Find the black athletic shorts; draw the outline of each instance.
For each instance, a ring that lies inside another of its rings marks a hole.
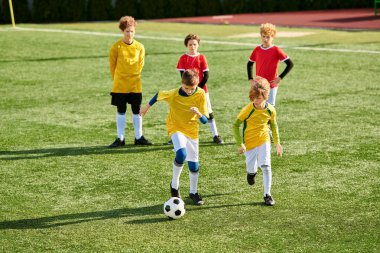
[[[138,114],[139,112],[142,101],[142,93],[116,93],[110,92],[111,97],[112,95],[111,104],[118,107],[118,112],[120,113],[124,113],[126,112],[127,104],[131,104],[133,114]]]

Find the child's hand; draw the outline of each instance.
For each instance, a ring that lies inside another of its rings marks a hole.
[[[251,79],[249,80],[250,86],[254,85],[254,79]]]
[[[197,115],[199,116],[197,117],[202,117],[202,114],[200,113],[198,108],[196,107],[191,107],[190,110],[192,112]]]
[[[147,112],[150,108],[151,107],[148,103],[145,107],[141,107],[139,113],[139,115],[143,117]]]
[[[241,145],[238,149],[239,154],[242,154],[246,152],[246,148],[244,144],[241,144]]]
[[[277,78],[271,81],[270,83],[272,83],[278,86],[282,79],[279,77],[277,77]]]
[[[283,149],[281,145],[281,144],[276,144],[276,149],[277,153],[281,158],[283,153]]]

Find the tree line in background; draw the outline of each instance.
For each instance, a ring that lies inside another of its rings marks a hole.
[[[357,8],[372,8],[373,1],[363,0],[185,0],[77,0],[12,0],[14,15],[17,23],[29,23],[66,22],[91,21],[118,20],[121,16],[128,15],[133,16],[138,19],[148,19],[197,16],[217,15],[243,13],[276,12],[285,11],[308,10],[340,9]],[[9,7],[9,0],[0,0],[0,23],[5,24],[11,23]]]

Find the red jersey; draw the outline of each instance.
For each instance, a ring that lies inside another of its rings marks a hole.
[[[206,58],[203,54],[199,54],[195,56],[189,55],[186,53],[181,56],[177,64],[177,68],[175,68],[179,71],[184,71],[190,69],[194,69],[198,71],[199,75],[199,83],[202,81],[203,77],[203,72],[208,71],[208,66]],[[203,88],[206,93],[208,92],[207,85],[205,84]]]
[[[284,61],[289,58],[280,48],[274,45],[268,48],[264,48],[259,44],[252,52],[250,56],[249,61],[256,63],[256,75],[266,78],[270,83],[270,89],[279,86],[270,82],[278,77],[278,64],[280,61]]]

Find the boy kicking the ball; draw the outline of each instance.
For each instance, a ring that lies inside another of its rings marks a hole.
[[[198,139],[199,129],[199,122],[205,125],[208,121],[208,113],[206,100],[206,96],[204,90],[198,87],[198,71],[190,69],[185,71],[182,75],[182,80],[181,87],[167,91],[158,91],[146,106],[140,109],[140,115],[144,116],[152,105],[158,101],[165,100],[169,105],[169,112],[166,123],[168,133],[172,141],[176,155],[173,164],[173,171],[172,180],[170,186],[172,197],[180,197],[179,186],[179,180],[185,161],[188,162],[190,182],[190,192],[189,196],[195,205],[203,205],[204,202],[197,191],[199,172],[199,143]]]
[[[256,77],[254,80],[249,92],[249,97],[252,102],[245,106],[238,115],[234,125],[233,124],[234,136],[238,146],[238,151],[241,155],[243,152],[246,158],[247,179],[248,185],[253,185],[255,182],[255,178],[259,166],[263,172],[264,194],[264,200],[266,205],[273,206],[275,202],[271,195],[271,184],[272,180],[271,163],[271,144],[269,135],[268,120],[273,134],[274,143],[276,146],[276,150],[278,155],[282,156],[283,150],[280,142],[278,129],[276,119],[276,109],[270,104],[267,101],[269,95],[270,85],[266,79],[261,77]],[[243,139],[241,136],[239,130],[240,126],[243,122]]]

